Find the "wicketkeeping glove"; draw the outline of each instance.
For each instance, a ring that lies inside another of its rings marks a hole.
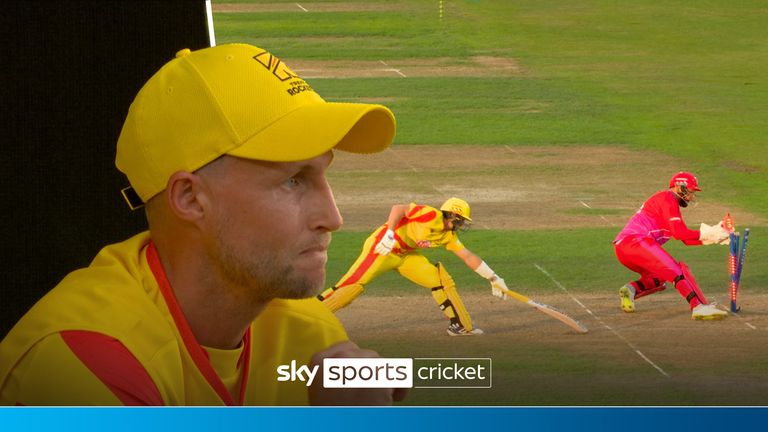
[[[504,293],[504,291],[509,291],[505,283],[504,279],[503,279],[497,275],[495,280],[491,281],[492,295],[496,297],[502,298],[503,300],[507,300],[507,296]]]
[[[721,221],[712,227],[702,222],[700,229],[700,239],[704,245],[717,244],[726,245],[730,243],[730,232],[724,227],[724,223]]]
[[[377,254],[384,256],[389,254],[394,246],[395,241],[394,236],[394,230],[388,229],[385,234],[376,246],[374,250]]]

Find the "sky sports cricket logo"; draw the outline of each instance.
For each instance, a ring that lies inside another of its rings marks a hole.
[[[323,360],[322,371],[322,383],[325,388],[490,388],[492,384],[492,362],[490,358],[328,358]],[[277,366],[277,381],[302,381],[308,386],[312,385],[319,376],[320,366],[299,365],[295,360],[289,364]]]

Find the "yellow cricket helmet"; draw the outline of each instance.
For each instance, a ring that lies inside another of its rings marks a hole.
[[[453,197],[448,199],[444,202],[440,208],[441,211],[445,211],[453,213],[468,221],[472,221],[471,216],[471,210],[469,204],[465,201],[459,198]]]

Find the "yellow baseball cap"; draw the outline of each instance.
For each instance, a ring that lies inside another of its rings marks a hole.
[[[169,176],[178,171],[195,171],[224,154],[250,159],[280,162],[307,160],[334,148],[355,153],[371,153],[381,151],[390,145],[395,135],[396,121],[390,110],[381,105],[325,102],[308,83],[299,77],[278,58],[261,48],[244,44],[227,44],[195,51],[183,49],[146,82],[131,105],[117,144],[116,167],[127,175],[132,188],[141,201],[145,202],[165,189]]]

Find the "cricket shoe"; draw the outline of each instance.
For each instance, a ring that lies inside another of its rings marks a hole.
[[[715,304],[700,304],[692,310],[692,319],[697,320],[717,320],[724,319],[729,313],[716,307]]]
[[[626,313],[633,313],[635,310],[634,302],[635,292],[635,288],[630,284],[626,284],[619,289],[619,293],[621,302],[620,305],[622,310]]]
[[[454,323],[449,326],[446,333],[450,336],[468,336],[484,334],[482,330],[478,328],[474,328],[470,331],[466,330],[466,328],[460,324]]]

